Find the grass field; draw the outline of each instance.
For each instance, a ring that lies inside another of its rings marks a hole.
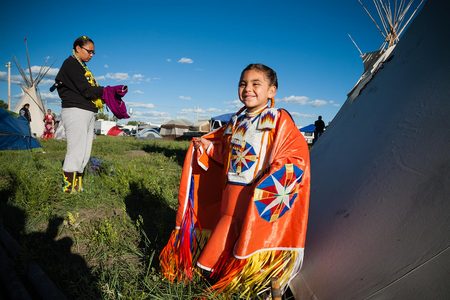
[[[85,192],[75,194],[63,194],[61,186],[62,163],[65,153],[65,141],[50,140],[41,142],[42,149],[30,151],[0,151],[0,221],[22,246],[21,260],[17,263],[19,275],[30,261],[36,261],[69,299],[197,299],[207,284],[198,279],[191,285],[170,284],[162,278],[159,271],[158,256],[174,226],[179,180],[187,142],[159,141],[142,141],[127,137],[114,137],[98,136],[94,142],[92,156],[101,162],[100,167],[92,168],[88,166],[84,181]]]

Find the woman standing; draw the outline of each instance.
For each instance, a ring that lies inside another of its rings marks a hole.
[[[63,167],[63,191],[68,193],[73,192],[82,191],[82,180],[84,169],[89,160],[91,152],[94,133],[95,114],[104,105],[101,99],[103,91],[103,87],[99,86],[96,82],[93,75],[89,70],[86,64],[95,55],[95,48],[94,43],[88,36],[81,36],[74,41],[73,46],[72,55],[67,58],[62,65],[55,79],[58,93],[62,101],[62,106],[61,117],[65,128],[67,144],[67,149]]]

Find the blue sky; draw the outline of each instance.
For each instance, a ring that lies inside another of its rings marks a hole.
[[[275,106],[286,108],[300,127],[314,122],[320,114],[328,124],[346,100],[346,96],[363,72],[363,66],[358,52],[348,37],[349,32],[364,52],[378,49],[382,42],[382,37],[356,0],[334,1],[245,1],[170,1],[133,0],[123,1],[31,1],[25,5],[18,1],[5,0],[0,4],[2,15],[2,38],[0,42],[0,61],[3,65],[16,56],[23,68],[27,66],[24,38],[27,38],[32,66],[41,66],[46,60],[54,66],[39,87],[46,106],[59,113],[60,102],[56,92],[50,94],[48,90],[60,65],[70,54],[73,41],[80,35],[87,35],[94,40],[97,53],[88,65],[101,86],[127,84],[130,90],[124,99],[133,112],[131,120],[140,120],[160,124],[169,119],[184,118],[194,121],[208,118],[212,116],[235,111],[239,108],[237,86],[241,70],[250,63],[263,63],[275,69],[280,80]],[[0,68],[0,99],[7,101],[6,68]],[[21,92],[18,84],[12,84],[12,104],[16,102]],[[19,74],[14,64],[11,71],[15,83]]]

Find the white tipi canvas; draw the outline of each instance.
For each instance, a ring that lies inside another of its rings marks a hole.
[[[449,2],[445,0],[428,1],[397,45],[390,57],[354,99],[347,100],[324,134],[311,149],[311,198],[304,264],[299,275],[289,284],[296,299],[450,299],[450,62],[450,33]]]
[[[14,111],[18,113],[21,108],[27,103],[31,105],[29,109],[31,117],[30,127],[32,135],[39,137],[43,134],[44,130],[44,123],[43,121],[45,113],[45,109],[37,88],[37,85],[35,84],[28,86],[26,84],[22,84],[21,86],[23,93],[22,97],[18,102],[16,106]]]
[[[17,67],[22,77],[23,81],[21,87],[23,94],[21,98],[16,105],[14,111],[18,113],[21,108],[27,103],[30,105],[29,109],[31,117],[30,127],[32,135],[39,137],[43,134],[44,130],[44,124],[43,119],[46,111],[39,92],[38,86],[41,81],[50,69],[50,66],[41,66],[33,79],[33,74],[30,64],[29,67],[29,74],[26,74],[22,67],[20,65],[16,58],[14,58]],[[28,62],[30,61],[29,59],[28,50],[27,52]]]

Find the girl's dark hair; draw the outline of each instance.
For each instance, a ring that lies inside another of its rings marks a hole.
[[[241,73],[241,78],[242,78],[245,72],[251,70],[255,70],[263,72],[271,85],[274,85],[278,90],[278,81],[276,72],[271,68],[263,64],[249,64]]]
[[[80,36],[74,41],[73,46],[74,51],[76,48],[76,46],[80,46],[81,47],[87,44],[87,43],[91,43],[94,44],[93,40],[86,36]]]

